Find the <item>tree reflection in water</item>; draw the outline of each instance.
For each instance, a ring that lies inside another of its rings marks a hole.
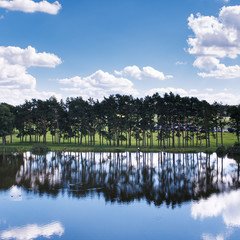
[[[66,193],[70,196],[80,198],[96,194],[103,195],[106,201],[126,203],[136,200],[145,199],[149,204],[154,203],[157,207],[164,203],[173,207],[184,202],[208,197],[213,193],[220,193],[232,189],[238,188],[239,184],[239,165],[236,161],[226,158],[218,158],[215,154],[207,155],[202,153],[194,154],[144,153],[75,153],[68,152],[60,153],[53,152],[42,156],[34,155],[28,152],[19,155],[11,156],[0,155],[0,190],[6,190],[14,185],[20,186],[28,191],[32,191],[40,195],[47,194],[52,196],[56,196],[61,193]]]

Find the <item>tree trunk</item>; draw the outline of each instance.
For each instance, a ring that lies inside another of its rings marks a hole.
[[[6,144],[6,136],[3,136],[2,139],[2,145],[5,146]]]
[[[173,117],[173,124],[172,128],[173,126],[172,135],[172,146],[174,149],[175,145],[175,122]]]
[[[221,146],[223,146],[223,128],[221,128]]]
[[[216,125],[216,147],[218,147],[218,129]]]
[[[29,130],[30,140],[30,144],[32,142],[31,129],[31,125],[30,120],[28,122],[29,126]]]
[[[129,139],[129,147],[131,147],[131,129],[130,127],[128,135]]]
[[[206,130],[205,132],[206,144],[206,149],[208,146],[208,135]]]

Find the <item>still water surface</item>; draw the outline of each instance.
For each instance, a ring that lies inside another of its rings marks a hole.
[[[38,156],[27,152],[23,154],[9,155],[0,155],[0,239],[16,239],[20,240],[41,239],[161,239],[192,239],[215,240],[240,239],[240,210],[239,165],[235,160],[227,158],[218,158],[215,154],[207,155],[203,153],[195,154],[131,153],[56,153],[52,152],[42,156]]]

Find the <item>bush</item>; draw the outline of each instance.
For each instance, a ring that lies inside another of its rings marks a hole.
[[[41,155],[45,154],[49,152],[49,148],[45,145],[36,145],[32,146],[30,150],[33,154],[37,155]]]
[[[240,143],[239,142],[235,142],[234,146],[236,147],[240,147]]]
[[[228,151],[224,146],[220,146],[222,147],[218,147],[216,151],[218,157],[225,157]]]
[[[228,147],[227,151],[228,149],[228,153],[236,155],[236,154],[239,155],[240,155],[240,144],[238,143],[236,143],[232,146]]]

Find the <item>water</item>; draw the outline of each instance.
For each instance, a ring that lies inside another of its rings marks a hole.
[[[0,239],[104,239],[193,239],[214,240],[239,239],[240,233],[240,210],[239,165],[235,160],[227,158],[218,158],[215,154],[207,155],[202,153],[196,154],[130,153],[57,153],[51,152],[44,156],[38,156],[27,152],[23,154],[7,155],[0,155]]]

